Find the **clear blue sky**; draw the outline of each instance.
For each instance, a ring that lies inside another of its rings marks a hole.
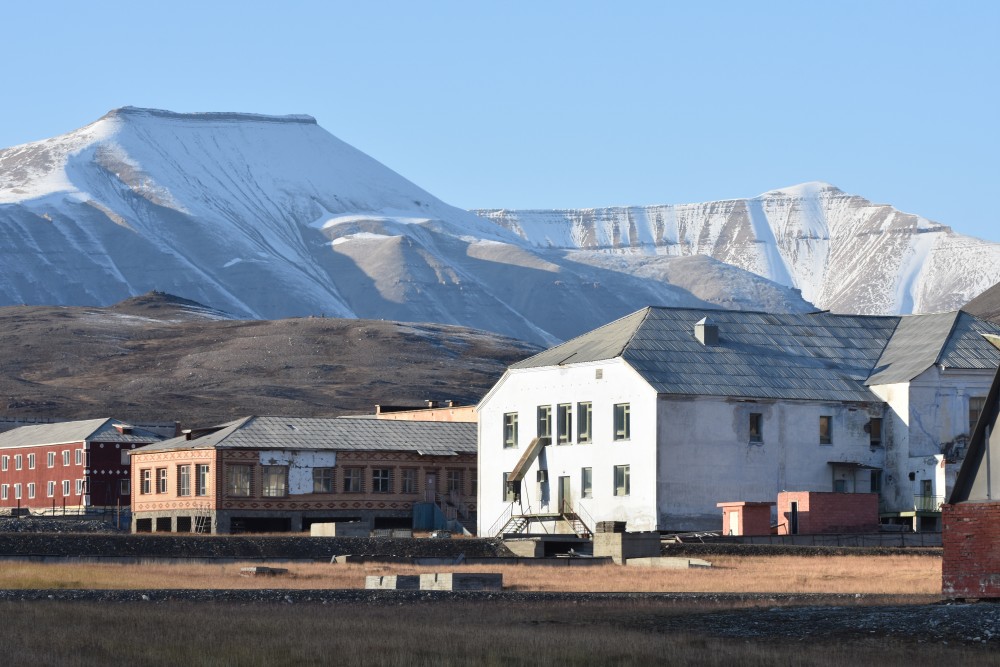
[[[1000,181],[1000,2],[565,2],[187,2],[37,2],[0,4],[3,55],[0,147],[57,135],[85,125],[117,106],[132,105],[176,110],[311,114],[328,130],[453,205],[462,207],[551,208],[690,202],[747,196],[809,180],[826,180],[847,191],[949,224],[960,232],[1000,241],[1000,219],[994,202]]]

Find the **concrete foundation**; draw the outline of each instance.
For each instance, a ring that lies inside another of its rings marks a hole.
[[[502,573],[433,573],[433,574],[420,574],[420,590],[459,591],[502,591]]]
[[[315,523],[310,526],[310,535],[314,537],[369,537],[371,532],[371,528],[368,524],[360,522],[331,522],[327,523]]]
[[[640,533],[596,533],[593,538],[593,557],[611,557],[614,563],[621,565],[630,559],[661,556],[661,539],[658,532],[642,532]]]
[[[382,590],[419,590],[421,582],[421,575],[388,575],[384,576],[370,575],[366,577],[365,589]]]

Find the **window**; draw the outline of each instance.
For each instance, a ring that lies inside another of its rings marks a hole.
[[[196,491],[196,495],[200,496],[204,496],[208,495],[209,487],[210,466],[207,464],[198,464],[196,467],[197,482]]]
[[[140,494],[151,494],[151,469],[142,469],[141,472],[141,487]]]
[[[67,468],[70,464],[70,450],[63,450],[62,455],[62,465]]]
[[[333,493],[333,477],[334,469],[330,467],[317,467],[313,469],[313,493],[317,493],[328,494]]]
[[[71,489],[70,480],[62,480],[62,495],[65,497],[69,497],[71,494]]]
[[[842,479],[834,480],[833,491],[837,493],[847,493],[847,485],[846,480]]]
[[[581,498],[592,498],[592,467],[585,467],[581,469]]]
[[[463,479],[464,475],[462,470],[448,470],[446,482],[448,492],[450,493],[463,494]]]
[[[28,469],[34,469],[35,465],[36,457],[34,453],[30,453],[32,454],[28,454],[27,458],[28,464]]]
[[[75,449],[75,465],[83,465],[83,455],[84,449]]]
[[[363,468],[344,468],[344,493],[361,493],[363,490]]]
[[[35,483],[27,483],[27,498],[31,499],[35,498]]]
[[[986,397],[969,397],[969,434],[971,435],[985,406]]]
[[[288,466],[280,465],[266,465],[262,467],[262,496],[267,497],[285,497],[287,493]]]
[[[582,402],[577,404],[577,444],[588,443],[592,441],[592,402]]]
[[[752,443],[759,443],[763,442],[762,423],[762,413],[749,413],[749,441]]]
[[[476,473],[471,474],[470,487],[470,494],[473,498],[477,497],[478,491],[478,478]]]
[[[9,488],[9,484],[0,485],[0,500],[8,500]]]
[[[630,404],[626,403],[614,405],[614,440],[621,441],[630,439]]]
[[[47,497],[53,498],[55,494],[55,485],[56,485],[55,481],[47,481]]]
[[[551,443],[552,427],[551,416],[551,406],[538,406],[537,411],[537,425],[536,434],[541,440],[543,446]]]
[[[244,464],[235,464],[226,466],[226,483],[227,495],[233,496],[246,497],[251,496],[253,466]]]
[[[402,493],[407,494],[413,494],[417,493],[417,471],[414,469],[402,469]]]
[[[517,502],[520,498],[520,481],[508,481],[510,473],[505,472],[503,475],[503,496],[504,502]]]
[[[14,485],[14,497],[18,500],[22,498],[22,486],[19,482]]]
[[[55,452],[47,452],[47,468],[51,468],[55,467]]]
[[[881,446],[882,442],[882,418],[871,418],[869,422],[868,427],[870,438],[870,447],[876,447]]]
[[[619,465],[614,467],[614,496],[628,496],[630,493],[630,465]]]
[[[572,408],[571,404],[561,404],[557,406],[557,440],[558,444],[571,444],[572,440]]]
[[[9,456],[5,455],[0,458],[0,471],[7,471],[9,464]]]
[[[81,479],[77,479],[75,482],[75,491],[76,495],[82,495],[86,492],[85,487],[85,483],[84,485],[85,480]]]
[[[882,488],[882,470],[870,470],[870,492],[881,494]]]
[[[824,415],[819,417],[819,440],[820,444],[832,444],[832,417],[830,416]]]
[[[191,496],[191,465],[177,465],[177,481],[178,487],[177,492],[178,496]]]
[[[167,468],[156,468],[157,488],[157,493],[162,494],[167,492]]]
[[[21,470],[22,468],[22,461],[23,463],[22,455],[18,454],[14,456],[15,468],[17,470]]]
[[[120,495],[125,496],[130,495],[130,481],[127,479],[120,479]]]
[[[390,469],[382,468],[377,468],[372,470],[372,491],[375,493],[391,493],[391,473]]]
[[[504,413],[504,448],[516,448],[518,445],[518,413]]]

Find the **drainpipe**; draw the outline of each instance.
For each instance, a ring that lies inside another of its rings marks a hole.
[[[991,467],[990,450],[990,429],[987,425],[985,430],[986,464],[986,473],[987,491],[986,496],[988,501],[992,499]]]

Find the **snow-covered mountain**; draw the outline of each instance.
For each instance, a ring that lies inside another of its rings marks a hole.
[[[516,225],[501,225],[446,204],[319,127],[312,117],[214,113],[189,114],[125,107],[69,134],[0,151],[0,304],[106,305],[153,290],[171,293],[247,319],[316,315],[436,322],[477,327],[544,344],[571,337],[646,305],[720,306],[801,312],[812,307],[795,291],[708,257],[672,257],[651,252],[632,257],[612,256],[585,241],[570,243],[575,227],[557,214],[550,218],[566,247],[553,247]],[[665,237],[650,236],[650,250]]]
[[[649,256],[680,257],[706,255],[790,287],[798,288],[806,299],[820,307],[838,312],[866,314],[897,314],[933,312],[958,308],[1000,280],[1000,244],[957,234],[948,227],[842,191],[829,184],[816,182],[770,191],[753,198],[693,204],[570,210],[481,210],[476,213],[538,248],[598,251],[622,263],[645,262]]]

